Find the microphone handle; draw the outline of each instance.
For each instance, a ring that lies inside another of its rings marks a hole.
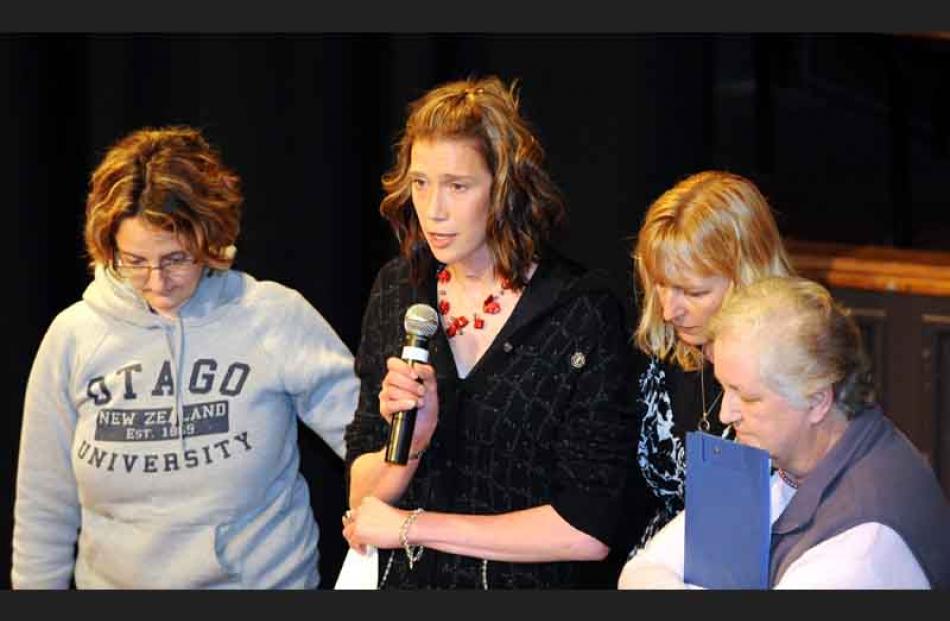
[[[406,465],[409,457],[416,416],[416,408],[405,411],[397,412],[393,417],[389,440],[385,456],[385,462],[401,465]]]
[[[416,417],[416,407],[412,409],[395,413],[393,418],[385,454],[385,462],[402,465],[408,464]],[[414,362],[428,362],[427,339],[419,335],[407,334],[402,353],[402,359],[411,365]]]

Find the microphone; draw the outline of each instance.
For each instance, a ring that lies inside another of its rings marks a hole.
[[[406,312],[404,320],[405,338],[401,356],[402,360],[410,364],[414,362],[428,363],[428,339],[432,337],[438,328],[438,315],[432,307],[425,304],[414,304]],[[393,417],[385,457],[385,462],[401,465],[408,463],[416,416],[416,408],[395,413]]]

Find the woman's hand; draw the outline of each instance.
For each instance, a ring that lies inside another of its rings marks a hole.
[[[395,413],[416,408],[417,412],[410,452],[415,453],[426,448],[429,443],[437,425],[439,408],[436,376],[433,367],[426,364],[416,363],[412,366],[397,357],[389,357],[387,361],[387,373],[382,382],[382,388],[379,394],[379,408],[381,416],[390,424]]]
[[[392,507],[376,497],[368,496],[363,499],[358,507],[347,512],[343,519],[343,535],[351,547],[362,553],[366,552],[366,546],[370,545],[380,549],[400,548],[402,544],[399,537],[401,527],[408,516],[409,512]]]

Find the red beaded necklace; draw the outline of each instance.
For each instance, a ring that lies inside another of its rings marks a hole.
[[[438,310],[441,315],[447,318],[448,324],[445,331],[448,338],[464,334],[464,328],[470,324],[467,315],[450,315],[451,305],[446,298],[446,291],[442,286],[449,282],[452,277],[451,273],[444,265],[437,273]],[[495,293],[488,295],[482,303],[482,313],[489,315],[499,314],[501,310],[500,299],[511,287],[508,279],[503,279],[499,290]],[[473,311],[471,323],[474,329],[480,330],[484,328],[484,317]]]

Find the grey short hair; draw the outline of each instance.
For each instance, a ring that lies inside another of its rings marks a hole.
[[[796,277],[770,277],[738,289],[723,305],[710,324],[710,339],[726,333],[751,334],[768,339],[768,346],[760,350],[760,372],[763,382],[795,404],[803,405],[808,396],[828,385],[833,387],[835,407],[850,419],[876,400],[860,330],[847,309],[835,301],[828,290],[816,282]]]

